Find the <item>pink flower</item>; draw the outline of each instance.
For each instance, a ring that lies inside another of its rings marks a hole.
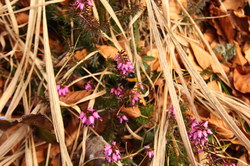
[[[85,86],[85,90],[87,90],[87,91],[92,89],[92,87],[90,83],[92,82],[88,81]]]
[[[94,128],[95,119],[97,119],[101,121],[102,120],[98,113],[96,112],[95,111],[93,108],[88,108],[86,112],[85,114],[85,112],[81,112],[80,116],[79,117],[80,121],[81,119],[82,124],[88,126],[92,126]]]
[[[206,142],[208,142],[208,136],[209,134],[213,134],[211,130],[208,127],[208,121],[202,122],[204,121],[196,121],[196,119],[192,118],[191,120],[193,121],[191,125],[191,130],[189,132],[189,139],[194,142],[194,144],[195,146],[199,144],[204,145],[205,145]]]
[[[68,88],[68,87],[61,88],[60,85],[56,85],[59,97],[61,96],[65,96],[68,91],[69,91]]]
[[[119,98],[123,97],[122,96],[122,89],[119,87],[115,88],[112,88],[110,91],[110,93],[115,95]]]
[[[222,166],[237,166],[233,163],[223,163]]]
[[[174,108],[175,107],[171,106],[168,111],[170,114],[170,115],[174,117],[174,119],[176,119],[175,115]]]
[[[144,88],[141,82],[138,83],[141,90],[144,90]]]
[[[83,10],[86,4],[90,6],[94,6],[93,5],[90,0],[76,0],[73,5],[73,7],[74,5],[76,9],[78,9]]]
[[[132,73],[130,72],[134,73],[134,67],[130,60],[118,54],[116,56],[115,54],[114,60],[118,61],[117,62],[117,68],[119,72],[121,72],[122,75],[126,76],[130,73]]]
[[[121,160],[121,157],[120,152],[117,146],[116,147],[116,142],[112,142],[111,145],[106,145],[104,149],[104,154],[109,163],[116,162],[119,160]]]
[[[147,150],[146,153],[150,159],[153,158],[154,154],[154,150],[151,149],[149,145],[143,147]]]
[[[127,116],[123,115],[122,116],[118,115],[116,116],[119,118],[120,122],[121,125],[123,122],[124,121],[128,122],[128,120]]]
[[[132,101],[132,106],[134,106],[137,101],[139,101],[138,95],[140,94],[137,92],[132,92],[133,96],[132,94],[132,99],[131,103]]]

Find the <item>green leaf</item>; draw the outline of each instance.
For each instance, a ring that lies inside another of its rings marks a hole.
[[[143,64],[146,71],[149,67],[149,65],[147,63],[143,62]]]
[[[41,139],[47,142],[54,144],[58,141],[56,141],[56,136],[49,131],[48,130],[36,127],[35,126],[36,130],[35,128],[36,134],[36,136]]]
[[[152,56],[142,56],[142,60],[145,61],[153,61],[155,58]]]

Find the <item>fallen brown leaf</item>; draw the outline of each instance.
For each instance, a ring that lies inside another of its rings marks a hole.
[[[243,51],[245,55],[246,60],[247,58],[248,63],[250,63],[250,42],[247,42],[244,44]]]
[[[244,164],[247,163],[249,164],[248,160],[249,162],[249,157],[247,157],[247,154],[243,154],[239,159],[241,160],[239,161],[238,160],[237,166],[246,166],[246,164]],[[241,161],[246,162],[244,163],[240,162]],[[247,160],[247,158],[248,158],[248,159]]]
[[[198,66],[193,55],[194,54],[192,54],[190,49],[187,50],[188,56],[188,58],[193,67],[199,72],[202,72],[204,70],[199,66]],[[207,80],[208,78],[209,80],[209,75],[202,75],[203,79]]]
[[[248,95],[245,95],[234,89],[232,89],[232,93],[234,97],[236,97],[241,100],[250,105],[250,97],[249,99]]]
[[[17,23],[20,25],[21,24],[28,23],[29,17],[29,15],[27,13],[23,12],[17,14],[17,18],[15,19],[17,19]]]
[[[126,113],[129,117],[133,118],[137,118],[141,116],[141,112],[138,106],[139,105],[132,107],[123,107],[121,108],[121,112]]]
[[[245,0],[226,0],[222,3],[224,7],[228,10],[236,10],[240,8],[243,8],[245,3]]]
[[[87,55],[87,50],[85,49],[80,50],[82,51],[76,51],[76,54],[75,52],[74,56],[77,60],[81,60],[85,58]]]
[[[159,62],[159,57],[158,50],[156,48],[152,48],[154,49],[147,51],[146,55],[149,56],[155,57],[154,58],[154,60],[150,61],[145,61],[150,67],[151,65],[151,69],[152,71],[156,71],[158,72],[162,71],[162,69]]]
[[[207,83],[207,84],[210,89],[216,91],[217,92],[221,92],[221,91],[218,84],[216,80],[214,80]]]
[[[232,22],[231,21],[229,17],[229,16],[225,17],[212,19],[212,24],[217,31],[217,34],[227,40],[227,42],[232,42],[234,39],[235,33]],[[210,6],[210,16],[220,16],[228,14],[226,13],[221,9],[213,4],[211,5]]]
[[[57,39],[55,39],[49,38],[49,42],[51,49],[53,53],[59,53],[63,52],[64,48],[61,41]]]
[[[78,131],[78,129],[80,121],[77,117],[73,116],[72,116],[68,122],[66,129],[65,127],[66,135],[66,146],[69,147],[72,145],[77,137]]]
[[[224,120],[220,119],[219,119],[211,114],[211,116],[208,120],[210,125],[215,129],[218,137],[226,139],[230,139],[230,138],[234,137],[234,134],[228,126]]]
[[[180,6],[176,1],[177,0],[169,0],[169,7],[170,13],[169,11],[170,15],[170,18],[174,20],[177,20],[181,18],[181,14],[180,14],[182,10]],[[187,6],[187,1],[185,0],[180,0],[180,2],[181,2],[183,6]]]
[[[215,30],[210,28],[211,29],[207,29],[204,34],[204,36],[209,43],[212,43],[216,38],[216,34]]]
[[[65,0],[59,3],[62,5],[67,6],[71,5],[70,4],[70,0]]]
[[[240,74],[238,70],[236,69],[234,69],[233,81],[235,89],[241,92],[242,93],[249,93],[250,91],[250,73],[244,75]]]
[[[151,65],[151,70],[154,71],[161,72],[162,70],[162,68],[159,61],[159,54],[157,49],[155,48],[151,49],[153,50],[148,50],[146,54],[147,56],[151,56],[154,57],[154,60],[150,61],[146,61],[145,59],[145,61],[150,67]],[[166,59],[168,63],[169,65],[170,63],[170,55],[166,55]],[[172,69],[175,69],[175,67],[172,62]]]
[[[240,145],[244,146],[244,144],[240,141],[237,139],[233,140],[230,140],[231,143],[236,145]]]
[[[16,120],[13,121],[1,119],[0,122],[0,130],[3,130],[4,131],[8,129],[17,124],[18,124],[18,121]]]
[[[22,1],[17,1],[17,4],[21,6],[26,7],[30,6],[30,0],[20,0]]]
[[[232,22],[236,28],[241,32],[239,33],[246,33],[244,34],[249,35],[250,31],[249,27],[250,25],[250,21],[249,16],[244,15],[244,11],[235,11],[231,14],[231,18]]]
[[[74,84],[75,85],[79,88],[81,89],[85,89],[85,86],[87,82],[85,79],[80,79],[79,81]],[[78,79],[82,77],[76,75],[72,75],[70,81],[72,82],[77,79]]]
[[[90,93],[93,91],[89,90],[90,91],[84,90],[82,90],[80,91],[71,92],[67,93],[68,94],[64,97],[60,97],[60,100],[67,104],[73,104],[77,102],[87,96],[91,94]]]
[[[206,69],[211,66],[212,62],[212,58],[208,52],[204,50],[205,49],[201,47],[196,44],[191,42],[190,44],[193,51],[195,57],[198,63],[202,68],[202,69]]]
[[[214,73],[220,73],[219,68],[218,69],[217,64],[216,66],[214,61],[212,64],[212,68]],[[224,70],[225,73],[229,73],[230,69],[229,67],[224,64],[220,63],[220,65],[221,65],[223,70]]]
[[[44,129],[49,130],[49,131],[53,130],[53,126],[52,122],[43,115],[41,114],[28,114],[30,115],[26,115],[22,116],[22,121],[21,121],[22,123],[38,127]]]
[[[100,54],[105,58],[109,58],[113,59],[118,52],[119,50],[116,48],[112,46],[102,45],[96,45],[96,47],[97,47]]]
[[[233,62],[239,65],[244,66],[247,62],[247,61],[242,54],[241,48],[240,48],[239,44],[235,41],[234,40],[234,44],[236,47],[236,54],[234,58],[233,57]]]
[[[12,135],[21,125],[22,124],[17,124],[17,121],[15,124],[7,128],[6,131],[4,131],[0,138],[0,147],[8,138],[8,137]],[[1,127],[3,127],[2,125]],[[1,129],[2,131],[2,128]]]
[[[202,69],[206,69],[210,67],[212,67],[213,72],[216,73],[220,73],[220,72],[216,64],[212,58],[210,54],[201,47],[194,43],[190,42],[191,47],[193,51],[195,57],[198,63],[202,68]],[[226,73],[230,72],[229,71],[229,67],[223,64],[220,64],[225,72]]]
[[[19,48],[21,47],[17,46],[17,48],[15,52],[15,57],[20,60],[22,58],[23,54],[23,50]]]

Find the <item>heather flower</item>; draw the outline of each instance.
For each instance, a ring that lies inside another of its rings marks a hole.
[[[205,145],[206,142],[208,142],[208,136],[209,134],[213,134],[212,132],[208,127],[208,121],[196,121],[196,119],[192,118],[193,121],[191,125],[191,130],[189,132],[189,139],[194,142],[194,145],[199,145],[197,144]]]
[[[144,90],[144,87],[141,82],[138,82],[138,84],[141,90]]]
[[[146,153],[147,155],[150,159],[153,158],[154,154],[154,150],[151,149],[149,145],[143,147],[147,150]]]
[[[122,96],[122,89],[119,87],[115,88],[112,88],[110,91],[110,93],[115,95],[119,98],[123,97]]]
[[[85,86],[85,90],[87,90],[87,91],[92,89],[92,87],[90,83],[92,82],[88,81]]]
[[[132,91],[132,102],[131,100],[133,107],[138,100],[139,102],[139,96],[138,98],[139,93],[134,91],[133,93]]]
[[[117,62],[117,68],[122,74],[122,75],[126,76],[130,73],[132,73],[130,72],[134,73],[134,67],[130,60],[126,58],[125,58],[122,56],[118,54],[114,57],[114,60],[118,61]]]
[[[69,91],[68,88],[68,87],[61,88],[61,86],[60,85],[56,85],[59,97],[60,96],[65,96],[68,91]]]
[[[121,115],[123,116],[117,115],[118,119],[120,120],[120,124],[124,123],[122,122],[124,121],[128,122],[128,119],[126,115]]]
[[[237,166],[233,163],[223,163],[222,166]]]
[[[174,119],[176,119],[175,116],[174,108],[175,107],[171,106],[168,111],[170,114],[170,115],[174,117]]]
[[[109,163],[116,162],[119,160],[121,160],[121,158],[120,151],[116,145],[116,142],[112,142],[111,145],[106,145],[104,149],[104,154]]]
[[[83,10],[86,4],[90,6],[94,6],[93,5],[90,0],[76,0],[73,5],[73,7],[74,5],[76,9],[78,9]]]
[[[97,112],[96,113],[94,109],[90,108],[88,108],[86,112],[85,114],[85,112],[81,112],[80,116],[79,117],[79,118],[81,121],[83,125],[90,126],[94,127],[95,119],[102,120],[98,113]]]

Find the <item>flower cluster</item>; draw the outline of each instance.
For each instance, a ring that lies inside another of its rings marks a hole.
[[[68,91],[69,91],[68,88],[68,87],[61,88],[61,86],[60,85],[56,85],[56,87],[58,92],[59,98],[61,96],[65,96]]]
[[[139,93],[135,91],[133,91],[132,94],[132,98],[131,103],[132,101],[132,105],[133,107],[138,100],[139,102],[139,96],[138,98]]]
[[[132,73],[130,72],[134,73],[134,67],[130,60],[126,58],[125,59],[122,55],[118,54],[114,57],[114,60],[118,61],[117,62],[117,68],[121,73],[122,75],[126,76],[130,73]]]
[[[149,145],[143,147],[147,150],[146,153],[147,155],[150,159],[153,158],[154,154],[154,151],[151,149]]]
[[[199,145],[197,144],[205,145],[205,144],[208,140],[208,136],[209,134],[213,134],[211,130],[208,127],[208,121],[198,121],[194,118],[190,119],[193,121],[191,125],[191,130],[189,132],[189,139],[194,142],[194,145]]]
[[[123,122],[124,121],[128,122],[128,119],[126,115],[122,115],[121,117],[121,115],[117,115],[118,120],[119,119],[121,125]]]
[[[171,106],[168,111],[171,116],[175,118],[173,119],[176,119],[175,115],[174,108],[175,107]]]
[[[122,96],[122,89],[119,87],[115,88],[112,88],[110,91],[110,93],[115,95],[119,98],[123,97]]]
[[[116,142],[112,142],[111,145],[106,145],[104,149],[104,154],[109,163],[116,162],[119,160],[121,160],[121,158],[120,151],[116,145]]]
[[[78,9],[83,10],[86,4],[90,6],[94,6],[93,5],[90,0],[76,0],[73,5],[76,9]]]
[[[85,90],[87,90],[87,91],[92,89],[91,82],[92,81],[88,81],[85,86]]]
[[[90,126],[94,127],[95,119],[102,120],[98,113],[97,112],[96,113],[94,109],[90,108],[88,108],[86,114],[85,112],[81,112],[80,116],[79,117],[79,118],[81,121],[83,125]]]

